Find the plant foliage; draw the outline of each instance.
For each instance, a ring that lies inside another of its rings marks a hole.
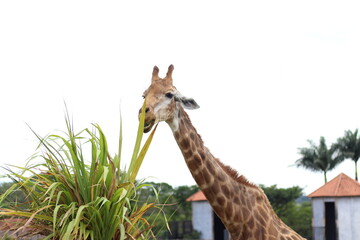
[[[144,216],[150,209],[157,208],[156,202],[138,202],[138,193],[142,187],[148,187],[149,185],[136,182],[136,177],[156,130],[156,126],[141,148],[141,142],[143,135],[144,120],[145,112],[143,107],[132,157],[129,167],[123,170],[121,168],[122,124],[120,119],[119,153],[113,157],[110,156],[105,135],[99,125],[94,124],[92,129],[85,129],[76,134],[67,114],[66,119],[67,131],[62,134],[51,134],[44,138],[37,136],[40,141],[39,147],[42,152],[39,157],[43,160],[39,163],[34,162],[38,157],[31,159],[26,167],[16,167],[22,172],[18,173],[8,168],[8,176],[16,182],[0,197],[0,213],[2,217],[6,216],[24,219],[20,227],[15,225],[17,233],[25,232],[27,234],[26,228],[30,226],[36,226],[47,239],[101,239],[105,240],[118,239],[156,239],[151,229],[152,225]],[[7,198],[20,189],[26,195],[27,201],[25,205],[15,201],[10,204]],[[86,155],[85,148],[90,154]]]

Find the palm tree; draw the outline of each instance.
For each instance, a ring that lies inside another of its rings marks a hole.
[[[320,137],[320,141],[318,147],[313,141],[309,140],[308,141],[311,147],[307,148],[299,148],[299,153],[302,157],[296,161],[296,167],[303,167],[310,170],[315,171],[322,171],[324,175],[325,184],[327,181],[327,175],[326,177],[327,172],[335,168],[338,164],[342,162],[343,158],[338,149],[334,144],[329,149],[327,146],[324,137]]]
[[[343,137],[338,139],[336,144],[339,149],[341,154],[342,154],[344,159],[350,159],[355,162],[355,180],[358,181],[357,163],[360,157],[360,137],[358,134],[358,129],[357,129],[353,132],[349,130],[345,131],[345,133]]]

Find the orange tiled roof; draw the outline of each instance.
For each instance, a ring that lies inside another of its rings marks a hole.
[[[201,190],[199,190],[199,191],[192,195],[188,198],[185,200],[190,202],[195,201],[207,201],[206,197],[205,196]]]
[[[341,197],[356,196],[360,196],[360,183],[344,174],[343,172],[336,177],[315,191],[311,193],[308,197],[312,198],[317,197]]]

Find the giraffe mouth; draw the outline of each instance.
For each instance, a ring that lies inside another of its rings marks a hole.
[[[144,133],[148,133],[152,128],[155,122],[154,118],[153,120],[151,120],[147,122],[144,123],[144,131],[143,129]]]

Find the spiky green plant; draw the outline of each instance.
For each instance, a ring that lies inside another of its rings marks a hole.
[[[0,215],[22,218],[21,227],[17,226],[17,233],[31,226],[36,226],[46,235],[46,239],[92,239],[96,240],[127,239],[148,239],[155,238],[151,230],[152,226],[143,215],[149,210],[157,206],[154,202],[138,202],[136,192],[145,185],[135,181],[138,172],[156,130],[156,126],[141,149],[145,114],[143,107],[132,157],[128,168],[121,171],[122,127],[122,121],[120,120],[119,152],[112,158],[109,153],[106,138],[99,125],[93,125],[93,131],[85,129],[76,134],[67,114],[66,120],[67,130],[63,135],[52,134],[44,138],[39,138],[42,152],[39,157],[43,160],[39,163],[35,163],[33,158],[26,167],[17,167],[21,172],[16,172],[8,168],[8,176],[17,182],[0,197]],[[24,205],[15,202],[10,204],[5,201],[8,195],[20,188],[27,196],[28,202]],[[90,159],[86,159],[83,149],[90,149]]]

